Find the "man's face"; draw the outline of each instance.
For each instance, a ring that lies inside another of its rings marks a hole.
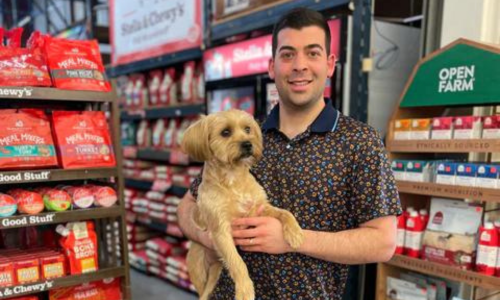
[[[294,109],[311,107],[319,101],[323,99],[323,94],[327,77],[332,76],[334,71],[334,55],[327,56],[325,42],[325,33],[320,27],[314,26],[308,26],[298,30],[290,28],[282,29],[278,34],[276,53],[269,66],[269,74],[271,78],[275,80],[282,105],[284,105]]]

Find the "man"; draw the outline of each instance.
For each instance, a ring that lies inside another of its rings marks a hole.
[[[264,136],[264,156],[252,172],[265,190],[272,204],[290,211],[294,214],[305,233],[305,241],[298,250],[293,250],[283,239],[281,223],[276,219],[268,217],[257,217],[237,219],[233,223],[233,237],[248,268],[256,290],[256,299],[342,299],[349,264],[359,264],[388,261],[395,251],[396,218],[401,212],[398,196],[393,176],[379,136],[374,129],[343,115],[332,107],[331,101],[323,98],[325,82],[334,72],[335,58],[330,52],[330,34],[328,26],[321,14],[308,9],[296,9],[283,16],[275,26],[273,33],[273,55],[269,67],[269,76],[275,80],[281,102],[275,107],[262,127]],[[186,194],[179,207],[180,226],[188,237],[201,243],[208,247],[213,248],[209,235],[196,229],[191,220],[192,209],[195,204],[197,182],[190,193]],[[211,299],[234,299],[234,286],[227,272],[223,272]]]

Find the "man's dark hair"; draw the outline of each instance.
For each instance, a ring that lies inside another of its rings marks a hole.
[[[276,53],[278,41],[278,35],[281,30],[286,28],[290,28],[294,29],[299,30],[305,27],[312,26],[316,26],[322,29],[325,33],[325,40],[326,52],[328,56],[330,54],[330,50],[331,36],[328,24],[322,14],[318,12],[311,9],[305,8],[297,8],[288,12],[279,19],[275,25],[273,30],[272,41],[272,57],[274,58]]]

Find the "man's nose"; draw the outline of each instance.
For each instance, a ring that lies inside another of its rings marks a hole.
[[[293,65],[293,69],[296,71],[303,71],[307,69],[307,61],[305,55],[301,54],[297,54],[295,57]]]

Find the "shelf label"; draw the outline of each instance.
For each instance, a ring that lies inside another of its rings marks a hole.
[[[4,228],[33,225],[39,225],[46,224],[54,222],[54,219],[55,213],[51,213],[41,216],[35,216],[37,215],[20,217],[6,218],[2,219],[1,223],[3,227]]]
[[[131,146],[126,146],[124,147],[123,148],[123,153],[125,158],[137,158],[137,154],[138,150],[137,147]]]
[[[24,285],[12,287],[8,287],[3,289],[0,289],[0,297],[6,297],[13,296],[21,294],[42,292],[51,289],[54,285],[54,281],[45,281],[45,282],[28,285]]]
[[[152,191],[165,192],[169,189],[171,188],[172,184],[173,183],[165,180],[155,180],[152,185],[151,189]]]
[[[0,173],[0,183],[9,183],[26,182],[45,181],[50,179],[51,171],[38,171],[36,172],[22,172],[12,173],[6,174]]]
[[[416,150],[465,150],[473,149],[482,150],[489,150],[493,148],[492,142],[486,140],[480,141],[475,140],[473,141],[469,141],[463,140],[465,141],[457,141],[449,142],[451,141],[439,142],[416,142]]]
[[[27,97],[31,97],[33,89],[29,88],[0,88],[0,94],[1,96],[16,97],[20,98]]]

